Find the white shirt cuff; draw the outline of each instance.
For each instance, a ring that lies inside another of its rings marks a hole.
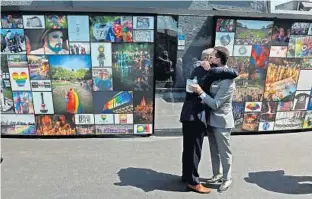
[[[200,96],[201,99],[204,99],[207,95],[204,91]]]

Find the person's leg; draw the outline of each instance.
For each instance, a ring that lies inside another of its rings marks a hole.
[[[211,160],[213,176],[212,178],[207,181],[211,181],[212,183],[218,181],[222,176],[222,171],[220,155],[218,150],[217,141],[216,143],[216,138],[213,131],[211,127],[208,127],[208,137],[210,152],[211,156]],[[219,179],[214,179],[216,177]]]
[[[192,122],[185,122],[183,123],[182,124],[183,141],[182,162],[182,181],[185,182],[187,181],[187,176],[189,176],[191,172],[191,166],[190,168],[191,162],[191,155],[189,137],[191,136],[192,124],[189,124]]]

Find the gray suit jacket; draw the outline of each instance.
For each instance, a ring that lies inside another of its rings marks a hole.
[[[200,97],[202,98],[202,102],[210,107],[213,110],[210,110],[210,115],[207,117],[208,121],[207,121],[209,125],[213,127],[226,128],[234,128],[234,119],[232,111],[232,102],[235,89],[235,83],[233,79],[224,79],[226,80],[217,81],[213,82],[210,88],[211,97],[205,93],[203,93]]]

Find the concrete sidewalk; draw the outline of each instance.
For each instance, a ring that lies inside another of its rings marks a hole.
[[[311,156],[312,148],[312,132],[303,132],[297,134],[251,135],[232,136],[232,141],[234,160],[233,176],[234,184],[227,192],[220,194],[215,191],[209,195],[201,195],[190,192],[185,192],[185,187],[179,182],[181,170],[181,137],[161,137],[105,139],[45,139],[41,140],[29,139],[2,139],[2,151],[4,160],[1,166],[2,175],[1,180],[1,198],[7,199],[115,199],[132,198],[136,199],[155,198],[179,199],[200,198],[259,199],[312,198],[312,160]],[[205,149],[200,167],[200,173],[203,178],[208,178],[211,174],[210,160],[207,139],[204,144]]]

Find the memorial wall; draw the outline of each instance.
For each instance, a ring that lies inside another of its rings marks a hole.
[[[239,76],[236,80],[236,90],[233,105],[233,109],[235,120],[235,132],[250,131],[270,131],[312,128],[312,23],[287,20],[261,20],[218,18],[216,23],[215,46],[225,46],[229,51],[231,56],[228,65],[233,67],[239,72]]]
[[[7,135],[35,135],[44,136],[104,134],[153,134],[154,97],[153,72],[154,46],[154,16],[128,16],[98,14],[90,15],[65,15],[53,14],[45,15],[41,13],[34,15],[20,13],[2,13],[1,24],[1,109],[1,133]]]

